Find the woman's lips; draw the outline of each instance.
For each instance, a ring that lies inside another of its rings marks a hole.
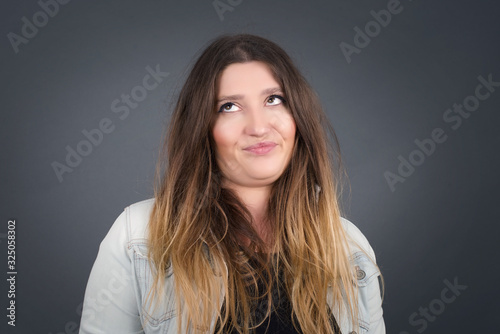
[[[272,142],[264,142],[256,144],[244,149],[246,151],[256,154],[261,155],[266,154],[273,150],[276,145],[277,147],[277,144]]]

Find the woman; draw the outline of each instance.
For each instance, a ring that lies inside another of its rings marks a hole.
[[[315,94],[284,51],[273,42],[257,36],[244,34],[217,38],[203,51],[191,71],[180,93],[158,165],[154,198],[131,205],[119,216],[102,242],[86,289],[80,333],[267,333],[385,333],[377,268],[373,250],[363,234],[349,221],[341,217],[337,194],[340,189],[340,170],[337,140]],[[331,146],[328,137],[329,130],[336,144]]]

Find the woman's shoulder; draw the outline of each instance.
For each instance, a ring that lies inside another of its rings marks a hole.
[[[356,225],[349,220],[340,216],[342,224],[347,235],[348,241],[349,246],[351,250],[351,254],[364,250],[374,261],[376,261],[375,254],[373,249],[370,243],[366,237]]]
[[[127,206],[124,210],[124,214],[126,215],[127,225],[128,232],[130,241],[141,239],[146,239],[147,235],[147,228],[151,211],[153,207],[155,201],[154,197],[140,201],[136,202]]]
[[[118,250],[123,247],[130,248],[131,243],[142,242],[147,239],[147,228],[149,220],[149,216],[154,204],[154,198],[150,198],[142,201],[136,202],[125,207],[121,213],[117,217],[111,226],[102,242],[101,247],[106,247],[112,249]]]

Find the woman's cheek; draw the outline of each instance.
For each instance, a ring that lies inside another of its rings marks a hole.
[[[215,142],[219,149],[235,146],[238,140],[238,124],[233,121],[220,121],[215,124],[213,131],[213,135]]]
[[[275,123],[275,127],[284,139],[285,138],[293,138],[295,134],[296,128],[295,122],[291,114],[287,113],[283,113],[276,118]]]

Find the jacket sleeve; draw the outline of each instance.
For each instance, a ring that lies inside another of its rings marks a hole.
[[[136,287],[130,253],[128,246],[129,237],[128,226],[128,207],[117,218],[107,234],[100,244],[98,254],[92,268],[86,288],[79,333],[83,334],[132,333],[144,333],[140,319],[136,297]]]
[[[351,241],[355,241],[352,247],[354,253],[361,254],[355,250],[363,249],[369,257],[363,256],[359,256],[356,261],[360,267],[361,271],[359,275],[360,291],[359,295],[361,307],[366,311],[368,324],[368,329],[367,333],[372,334],[385,334],[386,330],[383,315],[381,292],[379,280],[380,272],[376,265],[376,258],[374,250],[365,236],[353,223],[342,217],[342,219],[345,229]]]
[[[381,291],[380,287],[379,280],[380,273],[378,272],[375,277],[371,280],[365,288],[367,292],[365,296],[366,300],[367,309],[370,316],[370,320],[369,331],[370,334],[385,334],[386,332],[385,323],[383,317],[382,301],[381,296]],[[374,262],[376,261],[375,254],[371,246],[368,244],[370,251],[371,251]]]

